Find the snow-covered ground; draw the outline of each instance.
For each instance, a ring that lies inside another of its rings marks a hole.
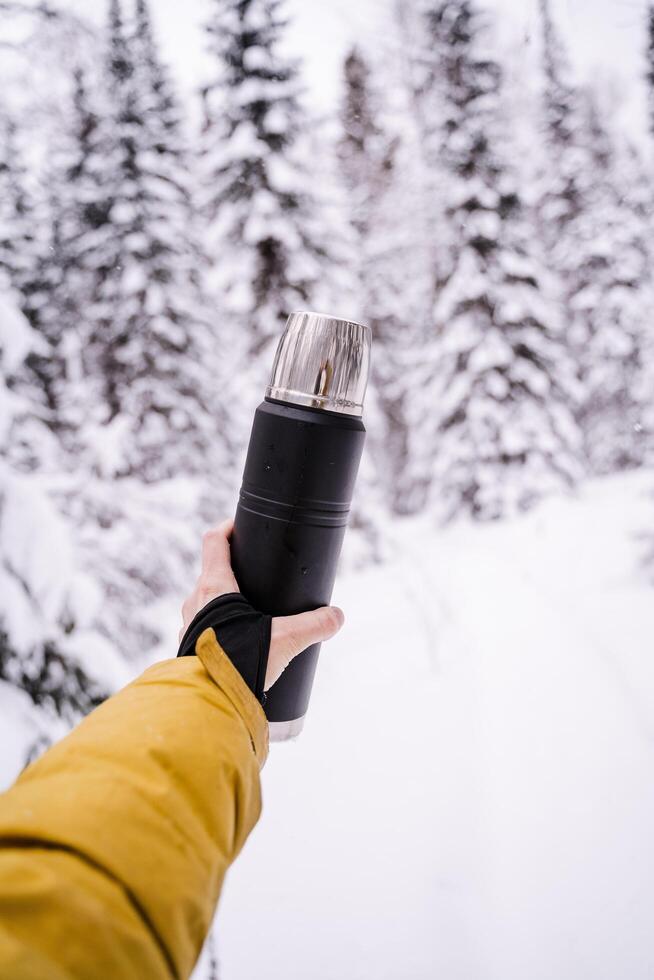
[[[264,815],[227,879],[215,930],[221,980],[561,980],[652,980],[654,968],[654,588],[639,562],[647,549],[641,534],[654,527],[654,471],[593,481],[574,498],[552,498],[523,519],[483,526],[464,524],[437,531],[424,518],[396,522],[391,529],[395,555],[387,565],[340,576],[335,596],[348,618],[342,633],[325,647],[305,731],[296,742],[273,746],[264,773]],[[1,685],[0,769],[4,785],[11,780],[39,733],[25,696]],[[179,609],[166,610],[174,633]],[[195,977],[207,976],[203,960]]]
[[[593,482],[572,499],[552,499],[524,518],[490,526],[463,525],[437,532],[424,520],[394,524],[397,557],[387,566],[340,578],[335,597],[348,616],[343,632],[325,648],[305,732],[295,743],[273,746],[264,774],[264,814],[228,879],[216,921],[221,980],[503,980],[649,980],[654,974],[654,593],[638,563],[644,549],[640,534],[654,525],[654,473],[640,473]]]

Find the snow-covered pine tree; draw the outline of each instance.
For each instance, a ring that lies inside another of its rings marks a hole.
[[[412,137],[405,122],[402,135],[394,131],[363,52],[354,47],[346,57],[343,70],[344,92],[340,115],[341,131],[337,151],[355,245],[352,264],[356,277],[357,300],[361,316],[372,328],[374,348],[368,414],[374,420],[369,429],[369,443],[386,502],[395,512],[406,513],[415,508],[418,500],[408,446],[407,399],[411,396],[412,367],[421,360],[425,308],[431,283],[429,253],[421,229],[420,210],[425,202],[414,169]]]
[[[41,393],[38,382],[30,392],[25,382],[18,392],[14,383],[29,356],[40,352],[44,343],[18,309],[20,296],[9,288],[6,275],[0,272],[0,680],[26,694],[36,708],[45,709],[46,714],[34,719],[36,741],[46,741],[53,716],[69,724],[98,704],[106,696],[101,686],[65,648],[75,626],[73,610],[74,572],[67,560],[71,557],[70,532],[49,499],[45,487],[33,477],[40,460],[34,450],[43,448],[43,442],[57,442],[50,428],[39,419]],[[37,427],[42,428],[40,439],[34,440]],[[31,462],[26,473],[26,457]]]
[[[592,166],[592,183],[585,189],[585,205],[570,229],[579,251],[576,286],[570,305],[570,335],[576,348],[583,392],[579,413],[587,460],[594,474],[608,473],[641,465],[647,458],[648,440],[644,422],[647,402],[652,396],[646,390],[644,360],[654,298],[651,238],[652,195],[640,156],[634,147],[619,144],[603,119],[599,105],[591,93],[583,93],[584,123],[588,138],[589,159]]]
[[[654,331],[650,330],[643,351],[642,397],[643,413],[642,423],[646,442],[646,461],[651,465],[654,461]],[[647,25],[646,72],[647,95],[649,107],[649,136],[654,139],[654,3],[649,3],[646,9]],[[644,190],[650,212],[654,209],[654,204],[648,194],[651,184],[651,180],[645,180]]]
[[[586,462],[592,472],[603,473],[639,465],[644,459],[646,441],[642,435],[640,394],[641,350],[647,330],[652,298],[649,253],[649,204],[643,198],[643,183],[635,153],[620,146],[591,92],[574,83],[568,57],[551,14],[549,0],[540,0],[543,41],[543,110],[547,163],[539,177],[538,212],[540,234],[551,266],[558,279],[559,297],[567,322],[566,332],[580,382],[575,412],[583,431]]]
[[[35,261],[35,245],[33,203],[26,187],[26,170],[14,120],[4,112],[0,117],[0,269],[4,271],[12,288],[16,290],[21,298],[32,278]]]
[[[43,189],[38,213],[33,215],[37,228],[32,270],[29,280],[25,284],[22,309],[43,342],[40,352],[32,352],[25,363],[25,372],[36,379],[41,395],[43,417],[54,431],[63,431],[67,425],[66,398],[67,368],[64,346],[64,324],[59,314],[59,290],[62,284],[62,274],[58,216],[59,203],[56,196]]]
[[[21,308],[33,324],[35,319],[35,308],[38,304],[37,295],[39,291],[39,267],[42,256],[39,246],[37,230],[43,216],[39,215],[37,220],[36,205],[33,195],[28,188],[27,170],[23,160],[23,154],[15,121],[6,113],[0,117],[0,268],[18,297]],[[52,403],[50,379],[46,374],[43,379],[43,393],[46,401]]]
[[[282,53],[281,42],[286,25],[279,0],[211,0],[211,15],[206,27],[209,51],[214,60],[214,75],[203,89],[204,117],[202,157],[204,195],[199,203],[207,224],[207,251],[212,262],[211,289],[225,307],[230,330],[229,355],[232,363],[245,354],[255,388],[261,390],[271,366],[270,341],[276,342],[288,314],[297,309],[319,309],[321,304],[321,276],[326,268],[327,236],[306,162],[301,162],[300,144],[310,124],[301,102],[297,64]]]
[[[56,266],[49,249],[55,237],[50,226],[46,195],[37,196],[38,183],[23,164],[20,135],[10,119],[4,116],[0,181],[2,185],[0,223],[0,596],[0,681],[25,694],[39,711],[30,714],[28,727],[33,747],[46,745],[52,732],[62,734],[66,727],[106,697],[106,689],[71,651],[81,582],[74,564],[71,530],[49,496],[49,479],[62,459],[59,437],[59,398],[62,392],[63,367],[49,317]]]
[[[53,334],[49,329],[53,324],[49,302],[59,277],[52,259],[52,229],[46,193],[38,194],[38,182],[32,179],[24,163],[20,134],[12,118],[4,114],[0,122],[0,272],[9,284],[22,312],[37,331],[41,342],[30,349],[18,375],[12,382],[19,392],[24,388],[28,391],[40,420],[55,430],[59,424],[59,400],[64,367]],[[32,450],[26,452],[23,463],[27,468],[32,465]]]
[[[442,165],[443,131],[447,124],[443,108],[434,97],[434,73],[437,69],[437,63],[425,38],[425,23],[434,5],[430,0],[395,0],[394,9],[400,50],[399,54],[402,70],[402,87],[406,89],[408,114],[412,116],[416,133],[411,150],[414,160],[422,163],[418,183],[422,190],[421,207],[429,233],[431,293],[429,297],[428,320],[438,291],[446,281],[451,271],[452,243],[449,239],[449,224],[444,208],[443,180],[447,179]],[[455,7],[458,0],[452,0]]]
[[[54,297],[66,360],[65,401],[66,428],[45,446],[51,458],[58,453],[49,502],[74,532],[75,547],[85,585],[101,597],[101,610],[87,602],[87,615],[94,629],[123,654],[134,657],[160,639],[148,611],[150,603],[185,587],[193,558],[193,542],[209,515],[201,513],[202,495],[211,496],[211,520],[225,513],[234,500],[225,458],[228,434],[221,428],[219,383],[212,371],[211,326],[190,304],[198,293],[194,276],[199,264],[192,242],[192,223],[182,179],[176,185],[171,134],[175,129],[152,94],[161,88],[147,85],[132,61],[118,4],[111,10],[112,40],[105,76],[90,85],[79,71],[75,82],[69,134],[56,145],[52,160],[53,190],[57,192],[57,247],[53,257],[63,279]],[[38,451],[23,466],[43,467],[44,452]],[[39,439],[42,428],[33,414],[31,425]],[[34,442],[23,438],[25,456]],[[180,161],[179,168],[185,180],[186,162]]]
[[[59,133],[42,179],[48,189],[48,248],[41,253],[40,270],[45,287],[39,295],[38,328],[47,345],[41,363],[50,362],[54,376],[51,385],[54,416],[61,445],[71,455],[70,464],[76,466],[83,460],[84,428],[89,416],[90,379],[82,376],[82,353],[92,328],[92,304],[99,277],[98,256],[102,252],[100,245],[109,234],[110,203],[106,186],[98,184],[97,176],[104,166],[105,143],[101,140],[97,91],[90,95],[87,77],[83,69],[78,66],[73,69],[67,127]],[[92,399],[99,397],[96,388]]]
[[[385,133],[382,124],[379,100],[372,91],[370,67],[360,48],[354,47],[348,52],[343,65],[343,76],[344,90],[340,114],[341,132],[337,147],[340,166],[349,194],[350,220],[359,237],[365,239],[371,222],[372,198],[377,184],[384,186],[384,179],[391,169],[396,139]]]
[[[645,77],[647,88],[647,99],[649,114],[649,134],[654,136],[654,3],[650,2],[646,7],[646,68]]]
[[[104,440],[101,427],[108,417],[107,400],[114,406],[112,361],[113,331],[105,325],[110,314],[106,301],[107,284],[120,262],[120,236],[112,221],[120,148],[114,108],[109,97],[107,78],[121,71],[121,64],[127,65],[125,53],[111,51],[92,76],[78,64],[72,65],[70,97],[65,126],[55,142],[46,177],[56,196],[53,218],[51,263],[59,272],[60,280],[51,297],[50,318],[59,330],[66,368],[66,403],[61,413],[64,419],[62,438],[76,466],[102,469],[97,460]],[[121,18],[118,7],[110,15]]]
[[[188,161],[183,152],[175,102],[155,48],[144,2],[137,5],[138,40],[126,29],[119,0],[112,0],[109,13],[105,111],[99,118],[86,159],[81,187],[87,201],[76,249],[84,255],[77,267],[91,273],[91,302],[86,314],[86,335],[82,350],[84,370],[94,396],[89,415],[96,426],[94,441],[103,443],[106,451],[99,463],[104,472],[154,481],[176,474],[201,472],[206,466],[209,446],[219,453],[223,437],[212,421],[211,332],[202,308],[197,276],[199,260],[193,237],[193,218],[187,183]]]
[[[432,138],[440,132],[438,159],[442,168],[443,209],[449,225],[449,271],[435,303],[432,347],[423,374],[423,391],[415,426],[414,455],[427,454],[427,465],[432,467],[430,502],[448,517],[466,513],[481,519],[495,518],[528,506],[551,489],[571,486],[577,474],[577,430],[569,409],[573,373],[560,334],[556,313],[543,288],[546,276],[533,247],[534,233],[511,163],[511,149],[502,99],[500,66],[487,53],[488,47],[480,15],[469,0],[449,0],[425,5],[423,59],[431,64],[422,98],[425,117],[435,120]],[[431,431],[423,425],[420,416],[429,420]]]

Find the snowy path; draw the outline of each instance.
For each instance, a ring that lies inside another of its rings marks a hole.
[[[466,980],[644,980],[653,976],[654,828],[654,591],[638,577],[636,532],[654,521],[654,505],[642,493],[654,480],[641,476],[595,484],[580,501],[552,501],[521,521],[485,528],[459,527],[435,536],[424,524],[406,524],[402,554],[390,567],[341,580],[336,598],[348,612],[347,628],[324,654],[307,730],[295,744],[274,747],[264,775],[264,816],[229,879],[218,919],[221,980],[245,980],[264,975],[272,980],[425,980],[437,977]]]

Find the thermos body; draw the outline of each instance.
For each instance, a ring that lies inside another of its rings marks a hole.
[[[360,415],[368,368],[369,332],[360,325],[314,314],[294,314],[280,343],[269,389],[254,418],[231,542],[232,565],[241,591],[256,608],[273,615],[289,615],[329,605],[365,438],[365,428]],[[271,738],[279,741],[299,733],[308,706],[320,647],[317,643],[295,658],[267,694],[264,710],[270,722]],[[308,376],[315,380],[307,394],[297,384],[297,375],[313,357],[318,365],[308,365]],[[349,382],[341,371],[340,389],[333,388],[343,357],[349,362]],[[336,396],[345,386],[349,395],[356,380],[357,399]],[[319,319],[318,337],[311,336],[313,319]],[[356,329],[354,344],[342,325]],[[307,343],[307,331],[311,344],[302,354],[298,347]],[[292,358],[283,364],[290,346]]]
[[[289,615],[329,605],[365,436],[364,422],[357,418],[266,400],[256,410],[232,538],[232,563],[239,586],[250,602],[262,611],[277,615]],[[307,709],[320,646],[316,644],[295,658],[266,696],[265,712],[270,722],[289,722],[303,718]]]

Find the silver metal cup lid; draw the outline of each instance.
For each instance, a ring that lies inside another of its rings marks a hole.
[[[295,312],[290,315],[278,346],[273,365],[270,383],[266,390],[266,397],[294,404],[357,416],[362,415],[370,364],[371,328],[353,321],[311,312]]]

